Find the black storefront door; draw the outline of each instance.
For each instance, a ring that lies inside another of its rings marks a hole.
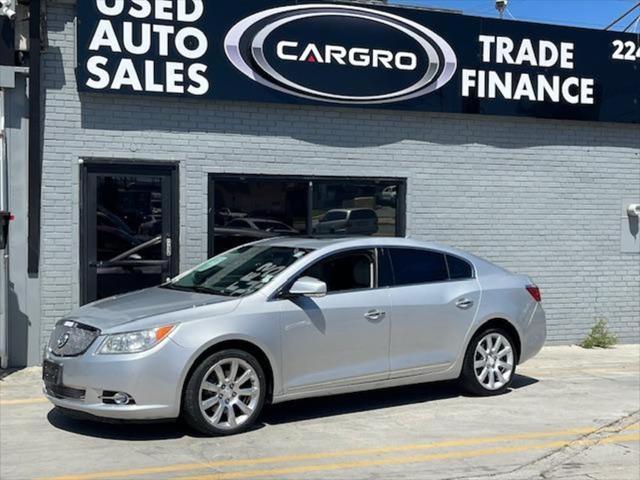
[[[92,301],[161,284],[177,273],[177,188],[177,172],[175,166],[131,165],[87,163],[83,170],[82,226],[81,236],[82,292],[82,304]]]

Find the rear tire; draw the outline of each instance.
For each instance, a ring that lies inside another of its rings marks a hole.
[[[465,356],[461,375],[459,380],[462,388],[473,395],[484,396],[490,396],[503,394],[509,389],[516,371],[517,359],[517,353],[514,346],[514,342],[509,333],[500,328],[490,328],[476,333],[469,344]]]
[[[186,385],[183,400],[182,417],[189,426],[205,435],[233,435],[249,429],[259,416],[264,405],[267,389],[264,372],[259,362],[250,354],[241,350],[229,349],[214,353],[203,361],[193,372]]]

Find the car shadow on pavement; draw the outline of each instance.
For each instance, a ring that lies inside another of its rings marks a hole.
[[[407,405],[417,404],[465,396],[465,392],[461,390],[456,381],[444,381],[431,383],[397,387],[353,393],[292,401],[282,404],[278,404],[268,407],[262,415],[262,423],[272,425],[359,412],[363,412]],[[519,389],[537,383],[537,379],[522,375],[515,375],[510,391]]]
[[[293,401],[266,407],[259,422],[251,430],[261,429],[265,426],[290,423],[300,421],[382,409],[407,405],[425,403],[459,397],[465,395],[455,381],[448,381],[399,387]],[[58,408],[53,408],[47,415],[48,422],[56,428],[76,434],[113,440],[131,441],[170,440],[185,437],[203,437],[178,421],[131,422],[117,421],[102,421],[94,417],[75,414],[70,416]],[[510,392],[535,384],[539,380],[523,375],[515,375]]]
[[[128,422],[112,421],[101,420],[87,416],[65,414],[62,409],[56,407],[48,412],[47,419],[51,425],[58,429],[77,434],[87,436],[112,440],[133,441],[164,440],[173,440],[188,436],[197,436],[179,421]]]

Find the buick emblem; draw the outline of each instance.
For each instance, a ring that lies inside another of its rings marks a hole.
[[[425,26],[408,19],[383,11],[354,6],[318,4],[309,4],[274,8],[254,14],[238,22],[226,35],[224,46],[227,57],[238,70],[251,79],[274,90],[299,97],[323,102],[358,105],[392,103],[418,98],[440,89],[452,79],[457,67],[457,58],[451,46],[441,37]]]
[[[59,338],[57,342],[57,348],[60,349],[64,347],[68,342],[70,337],[68,332],[67,332],[62,335]]]

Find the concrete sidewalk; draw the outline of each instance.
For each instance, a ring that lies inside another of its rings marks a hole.
[[[538,357],[520,367],[511,392],[500,397],[478,398],[463,396],[452,382],[414,386],[286,403],[269,408],[263,416],[263,424],[248,433],[226,438],[201,438],[178,423],[141,424],[105,424],[67,419],[51,407],[40,395],[39,368],[15,372],[0,379],[0,479],[50,478],[101,479],[211,478],[336,479],[414,479],[495,478],[507,480],[538,478],[636,480],[640,479],[640,345],[627,345],[608,350],[585,350],[579,347],[546,347]]]

